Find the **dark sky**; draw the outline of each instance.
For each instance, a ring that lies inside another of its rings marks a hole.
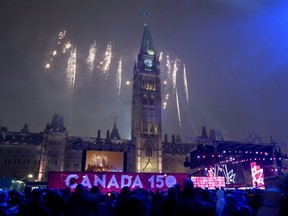
[[[101,135],[105,136],[107,130],[112,130],[115,115],[121,137],[129,140],[131,128],[131,115],[132,85],[124,84],[133,77],[133,66],[139,52],[145,21],[149,24],[154,47],[158,54],[163,53],[161,64],[161,80],[168,80],[168,85],[163,85],[163,103],[168,92],[167,108],[162,110],[163,134],[195,137],[200,135],[203,125],[208,130],[213,129],[221,131],[225,140],[245,140],[252,131],[261,136],[264,142],[269,142],[270,137],[279,142],[288,142],[288,24],[288,0],[142,0],[24,0],[0,0],[0,117],[2,124],[12,131],[20,131],[26,122],[31,132],[42,132],[47,122],[51,122],[53,114],[64,115],[65,125],[69,130],[69,135],[78,136],[97,136],[97,130],[101,129]],[[60,52],[69,41],[76,50],[76,72],[74,86],[69,88],[67,80],[67,65],[71,49],[64,53]],[[91,44],[95,41],[97,48],[93,71],[89,70],[86,62]],[[104,71],[100,63],[104,59],[108,43],[113,48],[109,69]],[[177,75],[172,77],[168,75],[172,68],[167,66],[167,62],[178,66]],[[117,76],[120,60],[122,64],[120,94]],[[184,78],[184,64],[185,66],[189,100],[187,102]],[[63,39],[58,39],[59,32],[67,31]],[[141,16],[142,11],[148,11],[148,16]],[[45,68],[46,62],[50,62],[50,68]],[[56,56],[52,56],[54,49],[58,52]],[[179,96],[177,104],[176,89]]]

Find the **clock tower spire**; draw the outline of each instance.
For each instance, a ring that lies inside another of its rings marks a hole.
[[[142,41],[140,52],[140,54],[143,53],[149,54],[148,52],[154,51],[153,45],[151,37],[150,30],[147,24],[145,24],[144,27],[144,31]]]
[[[137,61],[136,60],[134,68],[133,85],[132,108],[132,117],[131,138],[135,146],[135,156],[136,164],[135,171],[140,172],[162,172],[162,134],[161,111],[161,84],[159,74],[160,76],[160,63],[153,46],[149,27],[146,23],[144,26],[144,31],[141,46]]]

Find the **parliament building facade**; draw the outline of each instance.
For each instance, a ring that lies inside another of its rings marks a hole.
[[[245,146],[240,143],[231,145],[224,143],[222,135],[211,130],[208,136],[203,126],[202,134],[196,139],[183,142],[180,136],[173,135],[170,137],[162,134],[161,107],[161,95],[160,62],[155,49],[154,49],[148,25],[145,25],[142,41],[139,53],[133,69],[133,82],[132,105],[131,140],[127,140],[121,139],[117,126],[116,119],[111,131],[107,130],[103,137],[99,129],[96,137],[76,137],[69,135],[64,125],[63,116],[56,114],[52,117],[52,121],[47,124],[43,132],[37,133],[31,133],[26,125],[18,132],[9,131],[6,127],[0,126],[0,178],[10,178],[25,181],[47,181],[48,171],[69,171],[76,172],[85,171],[85,153],[89,150],[101,151],[124,152],[123,172],[145,172],[168,173],[187,173],[191,174],[195,173],[206,164],[208,166],[214,164],[207,164],[207,158],[216,156],[221,146],[221,160],[224,161],[230,156],[222,154],[227,150],[227,152],[234,148],[241,148]],[[255,151],[265,148],[272,156],[274,146],[264,146],[254,143]],[[245,147],[252,152],[251,143]],[[216,150],[214,143],[221,143]],[[204,158],[205,155],[205,161],[198,160],[200,156]],[[206,144],[214,147],[212,148],[205,148]],[[214,163],[220,162],[220,159],[212,161]],[[235,157],[240,158],[239,151]],[[208,155],[207,149],[211,150]]]

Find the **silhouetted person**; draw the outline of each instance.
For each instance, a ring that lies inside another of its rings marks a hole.
[[[220,216],[241,216],[241,210],[240,206],[237,205],[237,202],[234,195],[232,194],[227,194],[225,197],[225,204],[221,212],[220,211]]]
[[[175,214],[173,215],[180,215],[184,216],[188,215],[199,216],[207,215],[205,210],[205,206],[204,202],[200,201],[195,195],[194,190],[194,185],[191,179],[187,178],[189,179],[186,179],[183,185],[183,189],[179,196],[179,197],[176,208],[175,209]]]
[[[8,208],[9,216],[16,216],[20,215],[21,210],[23,209],[24,195],[23,193],[19,193],[18,191],[14,190],[10,190],[9,192],[8,190],[9,199],[8,204]]]
[[[31,196],[29,200],[27,200],[27,202],[24,208],[24,210],[22,215],[29,216],[52,216],[51,212],[50,211],[47,207],[44,206],[43,201],[44,201],[43,192],[41,189],[35,189],[31,192]]]
[[[0,189],[0,216],[6,216],[6,215],[8,216],[8,193],[4,190]]]
[[[281,191],[279,188],[273,187],[269,187],[271,188],[266,188],[263,194],[263,201],[261,206],[257,212],[257,216],[267,216],[265,215],[272,216],[278,216],[280,212],[280,205]],[[287,203],[286,204],[287,206]]]
[[[175,215],[175,210],[177,205],[178,195],[178,189],[176,187],[172,187],[168,189],[167,196],[161,204],[160,207],[159,216],[171,216]]]
[[[130,192],[124,196],[122,197],[121,201],[117,203],[117,207],[116,205],[112,215],[115,216],[149,216],[150,214],[151,208],[151,204],[144,190],[140,189],[135,189],[134,191]]]
[[[75,192],[71,194],[71,196],[68,202],[68,210],[66,213],[67,216],[80,216],[78,215],[85,216],[94,216],[101,215],[105,216],[108,214],[104,206],[104,210],[105,209],[103,212],[103,208],[98,206],[102,206],[98,195],[94,194],[87,190],[85,192],[84,187],[82,184],[78,184],[75,189]]]
[[[222,211],[224,207],[226,202],[225,201],[225,193],[224,191],[219,189],[218,191],[217,189],[216,196],[216,215],[219,216]]]
[[[66,207],[67,204],[64,198],[65,197],[60,196],[58,191],[54,189],[49,189],[51,190],[48,190],[45,196],[45,205],[51,212],[52,216],[60,216],[64,215],[64,214]]]
[[[284,216],[288,215],[288,176],[286,176],[284,181],[283,188],[283,192],[281,198],[280,205],[280,209],[279,216]]]

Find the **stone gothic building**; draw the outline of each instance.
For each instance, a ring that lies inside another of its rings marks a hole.
[[[129,172],[151,172],[178,173],[189,172],[189,167],[184,167],[184,162],[191,149],[197,145],[197,143],[182,143],[180,137],[171,136],[170,142],[166,134],[164,138],[157,150],[161,149],[161,153],[158,153],[158,157],[154,156],[157,149],[152,145],[155,144],[153,140],[148,139],[149,136],[143,138],[144,142],[134,143],[134,141],[121,139],[115,122],[112,130],[107,132],[103,138],[99,129],[96,137],[79,137],[69,136],[67,131],[63,123],[63,117],[55,113],[51,122],[47,124],[43,132],[37,133],[31,133],[26,124],[20,132],[10,132],[6,127],[1,127],[0,138],[0,178],[9,178],[27,181],[47,181],[48,171],[83,171],[85,163],[84,159],[86,150],[105,151],[124,152],[124,171]],[[155,168],[156,161],[161,162],[157,171]],[[161,158],[158,158],[160,154]]]

